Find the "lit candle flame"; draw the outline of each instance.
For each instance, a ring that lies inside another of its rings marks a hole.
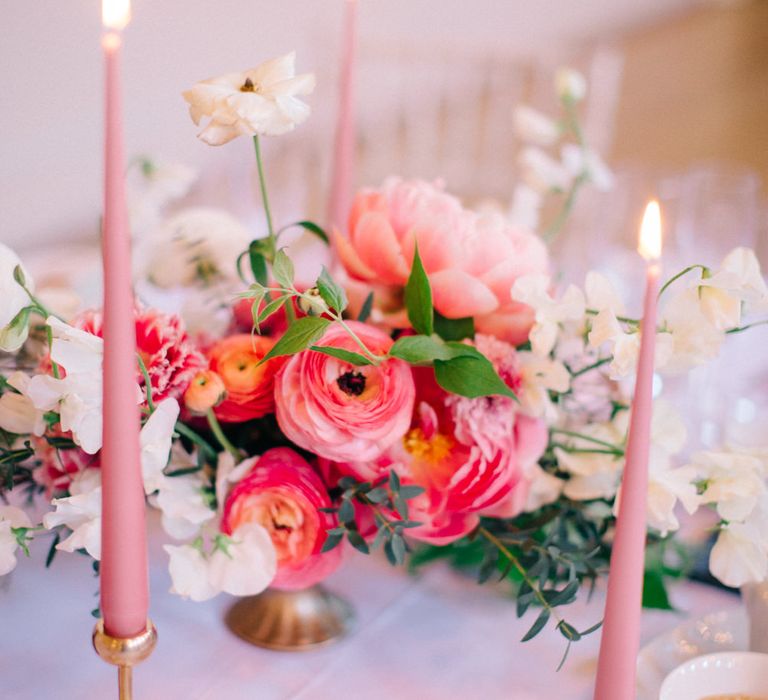
[[[102,19],[103,23],[106,28],[118,31],[124,29],[130,20],[131,14],[130,0],[102,0]]]
[[[640,230],[638,252],[648,261],[658,260],[661,256],[662,248],[662,237],[661,214],[659,204],[657,200],[651,200],[646,207]]]

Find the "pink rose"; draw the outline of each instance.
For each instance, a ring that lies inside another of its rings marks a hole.
[[[337,547],[326,553],[321,552],[327,530],[337,525],[335,516],[318,509],[332,507],[331,500],[319,476],[301,456],[290,448],[274,448],[251,460],[254,464],[249,473],[232,488],[225,502],[221,530],[230,535],[245,523],[257,522],[268,530],[277,554],[278,572],[271,586],[289,590],[306,588],[324,579],[337,568],[341,561],[342,547]]]
[[[362,190],[355,198],[350,215],[348,238],[335,233],[338,254],[352,279],[350,298],[352,302],[363,297],[360,283],[375,287],[380,320],[393,327],[405,327],[407,321],[402,309],[401,289],[407,280],[417,240],[421,259],[430,280],[435,308],[447,318],[475,317],[477,329],[519,344],[525,340],[533,320],[532,310],[511,300],[511,290],[516,278],[526,274],[548,271],[547,249],[536,235],[513,227],[499,217],[483,216],[462,207],[458,199],[444,192],[440,186],[421,181],[405,181],[391,177],[377,190]]]
[[[276,416],[281,429],[288,438],[301,447],[328,459],[339,461],[365,461],[375,459],[404,435],[410,424],[415,392],[414,383],[409,364],[393,358],[375,366],[355,366],[330,356],[312,351],[303,351],[289,359],[277,376],[275,382]],[[392,343],[390,337],[380,330],[357,322],[347,322],[370,351],[376,354],[386,354]],[[359,347],[347,332],[337,324],[329,328],[317,344],[359,352]]]

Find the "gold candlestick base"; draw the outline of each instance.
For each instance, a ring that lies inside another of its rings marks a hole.
[[[132,685],[132,668],[150,656],[157,643],[157,630],[149,619],[145,631],[134,637],[128,638],[118,638],[108,635],[104,629],[103,620],[99,620],[95,626],[92,638],[94,648],[98,654],[104,661],[118,667],[118,700],[133,700]]]
[[[353,610],[347,602],[317,585],[304,590],[286,591],[269,589],[260,595],[243,598],[232,606],[226,614],[225,621],[230,630],[242,639],[260,647],[283,651],[299,651],[313,649],[339,639],[351,629],[354,618]]]

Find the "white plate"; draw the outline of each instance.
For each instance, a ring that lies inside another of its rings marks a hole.
[[[688,660],[701,655],[720,652],[748,650],[748,624],[745,610],[741,608],[736,610],[715,612],[698,619],[688,621],[654,639],[641,649],[638,658],[638,700],[658,700],[661,685],[665,677],[678,666]]]

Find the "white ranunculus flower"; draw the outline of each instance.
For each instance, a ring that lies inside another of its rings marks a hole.
[[[15,568],[17,564],[16,554],[18,546],[17,536],[13,533],[12,528],[31,528],[32,524],[25,512],[17,507],[5,505],[0,505],[0,576],[7,574]]]
[[[24,268],[19,258],[13,250],[0,242],[0,351],[13,352],[19,349],[27,339],[28,333],[28,319],[19,317],[19,313],[29,304],[30,300],[27,293],[18,283],[14,277],[14,272],[17,266],[21,267],[27,288],[34,292],[34,282]]]
[[[232,535],[226,552],[216,549],[210,557],[208,577],[212,585],[219,590],[237,596],[255,595],[266,589],[277,574],[277,555],[269,534],[265,528],[255,523],[248,523],[239,527]]]
[[[143,239],[139,248],[140,275],[158,287],[166,289],[175,287],[206,286],[222,281],[237,279],[236,261],[239,255],[248,248],[253,236],[246,227],[226,211],[209,207],[195,207],[180,211],[169,218],[154,232]]]
[[[221,591],[210,583],[208,576],[209,563],[201,551],[192,545],[164,545],[164,550],[169,554],[169,570],[172,581],[171,592],[196,602],[205,601],[217,595]]]
[[[749,583],[757,583],[765,581],[768,576],[768,550],[765,544],[766,533],[759,527],[752,523],[742,523],[734,522],[722,528],[715,544],[710,552],[709,565],[711,573],[725,585],[739,587]]]
[[[555,345],[560,325],[567,321],[579,321],[585,316],[585,299],[580,289],[570,284],[559,299],[553,297],[550,293],[551,280],[548,276],[539,274],[523,275],[516,280],[511,293],[512,298],[531,307],[535,313],[535,322],[530,333],[530,341],[533,352],[542,356],[549,355]]]
[[[31,377],[18,371],[11,374],[7,379],[9,385],[20,392],[6,391],[0,396],[0,428],[11,433],[22,435],[33,434],[41,437],[45,430],[44,413],[36,408],[26,394]]]
[[[46,514],[43,519],[43,524],[48,530],[61,524],[72,530],[72,534],[57,545],[56,549],[69,552],[73,552],[79,549],[85,549],[90,556],[99,561],[101,552],[101,474],[99,469],[89,468],[77,475],[69,487],[70,497],[51,500],[55,510]]]
[[[222,145],[241,135],[279,135],[290,131],[309,117],[310,107],[297,97],[311,94],[315,85],[315,77],[311,74],[295,75],[295,52],[269,61],[242,73],[233,73],[200,82],[182,94],[190,106],[190,117],[198,125],[203,117],[211,119],[198,137],[210,145]]]
[[[586,95],[587,87],[587,83],[585,77],[580,73],[572,68],[562,67],[555,73],[555,86],[558,96],[562,99],[568,99],[577,102],[583,100]]]
[[[569,189],[573,179],[572,173],[559,161],[537,147],[530,146],[521,150],[517,160],[521,169],[524,182],[535,190],[543,194],[553,191],[565,191]]]
[[[517,134],[523,141],[540,146],[549,146],[556,142],[560,135],[560,129],[557,123],[545,114],[525,105],[516,107],[514,114],[514,123]]]

